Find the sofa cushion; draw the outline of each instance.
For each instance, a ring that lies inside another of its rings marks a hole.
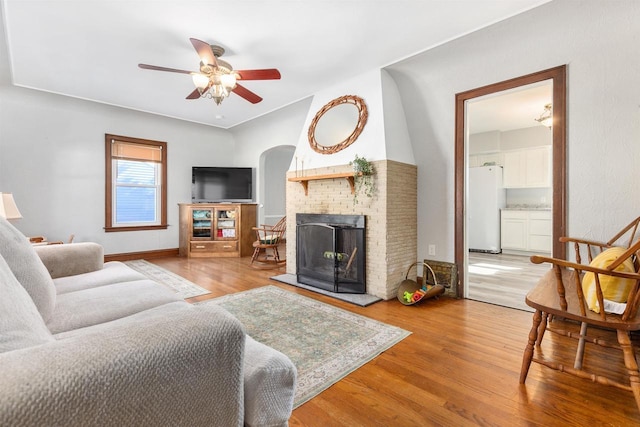
[[[104,265],[104,251],[102,245],[92,242],[79,242],[81,243],[47,245],[43,246],[33,246],[36,252],[49,272],[50,276],[54,279],[61,277],[71,276],[101,270]]]
[[[134,323],[143,324],[149,322],[154,322],[161,318],[170,318],[176,316],[182,311],[191,309],[195,306],[183,300],[165,304],[124,317],[116,319],[110,322],[101,323],[86,327],[77,329],[73,329],[55,334],[54,337],[58,341],[85,335],[89,335],[97,333],[109,333],[110,330],[119,325],[127,323]]]
[[[144,426],[230,426],[243,427],[243,382],[242,375],[245,335],[240,322],[223,309],[212,305],[195,307],[185,303],[186,307],[164,316],[159,312],[142,320],[136,316],[123,318],[84,334],[27,349],[0,354],[0,426],[62,426],[66,427],[113,426],[133,427]]]
[[[55,334],[71,330],[95,325],[124,317],[168,303],[182,300],[175,293],[161,285],[150,280],[137,280],[96,287],[58,295],[56,306],[53,314],[47,325],[51,333]]]
[[[0,254],[0,353],[41,344],[54,340],[30,296],[17,280],[4,259]]]
[[[56,303],[56,293],[52,278],[27,238],[4,218],[0,217],[0,253],[4,258],[18,281],[24,288],[28,292],[45,322],[51,317]]]
[[[122,262],[113,261],[105,263],[103,268],[99,270],[72,276],[62,277],[54,279],[54,283],[56,288],[57,294],[61,294],[86,289],[117,283],[124,282],[147,279],[144,275],[130,268]]]

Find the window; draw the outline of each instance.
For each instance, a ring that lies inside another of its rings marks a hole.
[[[166,213],[166,193],[167,163],[166,142],[148,140],[105,134],[105,141],[106,162],[105,167],[106,174],[105,215],[105,232],[125,231],[167,228]]]

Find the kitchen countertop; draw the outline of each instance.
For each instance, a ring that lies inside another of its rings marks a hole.
[[[524,210],[545,211],[550,211],[551,207],[547,205],[528,205],[522,204],[524,205],[508,205],[504,208],[501,209],[504,210]]]

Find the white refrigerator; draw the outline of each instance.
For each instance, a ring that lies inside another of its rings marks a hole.
[[[500,232],[501,224],[500,213],[506,202],[506,193],[502,183],[502,166],[483,166],[468,169],[467,222],[467,239],[469,251],[493,253],[501,253],[501,237]]]

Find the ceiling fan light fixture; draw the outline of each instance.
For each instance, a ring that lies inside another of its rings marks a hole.
[[[205,75],[197,73],[193,73],[195,74],[192,74],[192,79],[194,84],[202,94],[203,89],[204,90],[205,90],[209,83],[209,77]]]
[[[218,83],[211,86],[208,92],[209,96],[215,101],[217,105],[221,104],[225,97],[229,96],[229,90],[218,82]]]
[[[547,127],[550,129],[552,128],[553,120],[552,108],[552,104],[547,104],[544,106],[544,110],[539,117],[534,119],[534,120]]]
[[[220,76],[220,81],[222,85],[230,91],[231,90],[236,86],[236,77],[234,73],[227,73],[229,74],[224,74]]]
[[[202,98],[209,98],[214,100],[218,106],[223,100],[230,95],[231,91],[236,87],[236,75],[223,67],[217,67],[212,73],[205,75],[201,73],[193,73],[193,81],[199,92]]]

